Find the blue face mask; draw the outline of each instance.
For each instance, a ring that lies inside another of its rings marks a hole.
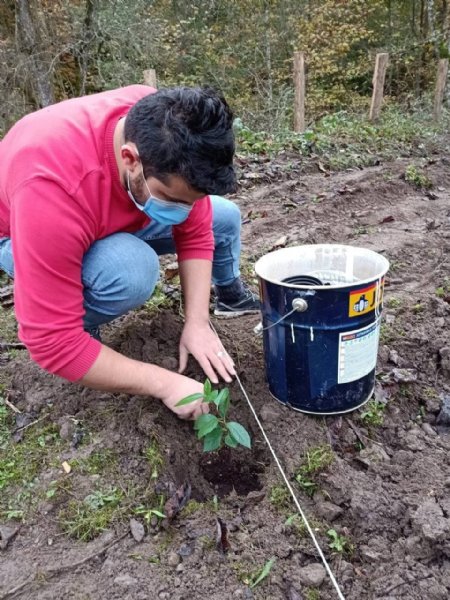
[[[139,210],[140,210],[150,218],[156,222],[163,225],[176,225],[185,221],[190,213],[192,206],[173,201],[163,200],[152,195],[148,187],[144,176],[144,179],[149,195],[144,205],[137,202],[131,192],[129,171],[127,174],[127,191],[130,198]]]

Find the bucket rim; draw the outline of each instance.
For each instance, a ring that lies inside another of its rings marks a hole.
[[[303,244],[305,245],[292,246],[272,251],[267,253],[258,259],[254,266],[255,273],[261,280],[290,289],[309,290],[332,290],[350,288],[375,282],[381,280],[386,274],[390,266],[388,259],[381,254],[370,249],[344,244]],[[266,276],[262,276],[258,271],[266,257],[284,253],[287,251],[302,248],[330,249],[333,248],[344,250],[358,250],[375,255],[384,262],[384,266],[378,275],[359,280],[355,282],[345,283],[331,283],[324,285],[310,285],[312,286],[290,284],[274,278],[270,278]]]

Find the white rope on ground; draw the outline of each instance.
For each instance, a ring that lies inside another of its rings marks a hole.
[[[269,448],[280,472],[301,516],[311,538],[316,548],[328,574],[340,600],[345,600],[335,577],[322,551],[315,535],[310,525],[304,512],[301,507],[293,489],[269,440],[252,404],[245,390],[239,377],[236,372],[237,380],[258,425]]]
[[[341,591],[336,579],[322,551],[315,535],[302,508],[275,452],[256,412],[237,373],[236,374],[236,378],[254,417],[260,429],[279,470],[288,489],[292,497],[300,515],[315,546],[333,585],[337,593],[339,600],[345,600],[345,598]],[[218,337],[219,337],[216,330],[211,322],[210,323],[211,327]]]

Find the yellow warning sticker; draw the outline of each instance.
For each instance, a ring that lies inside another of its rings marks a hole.
[[[384,284],[384,278],[381,284],[381,290],[377,293],[378,282],[364,288],[352,291],[349,297],[349,316],[353,317],[362,315],[371,311],[381,304],[382,300]]]

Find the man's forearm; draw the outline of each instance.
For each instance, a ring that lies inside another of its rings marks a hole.
[[[181,283],[184,295],[185,309],[185,317],[186,321],[192,322],[196,321],[205,323],[209,321],[209,308],[211,284],[212,262],[202,259],[191,259],[180,262],[179,268]]]
[[[166,389],[178,375],[154,365],[134,360],[124,356],[103,345],[99,355],[89,372],[78,382],[94,389],[133,394],[148,395],[158,398],[162,398]]]

